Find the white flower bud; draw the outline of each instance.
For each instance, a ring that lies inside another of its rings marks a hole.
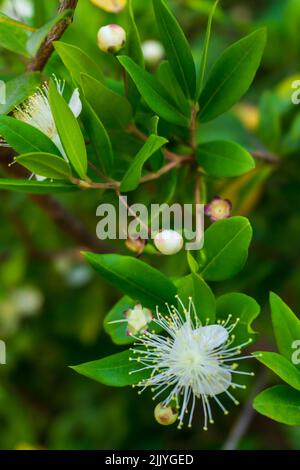
[[[111,24],[101,28],[98,32],[97,38],[99,47],[102,51],[110,53],[116,53],[120,51],[125,45],[126,41],[126,33],[124,29],[120,26],[116,24]]]
[[[164,407],[162,403],[160,403],[155,407],[154,414],[155,418],[158,423],[164,426],[166,426],[171,425],[175,423],[178,417],[178,410],[174,407],[170,406],[165,406]]]
[[[149,41],[145,41],[142,45],[142,49],[144,57],[146,64],[150,66],[151,67],[153,67],[157,65],[162,61],[165,56],[165,52],[164,48],[160,42],[155,40],[147,40]]]
[[[167,255],[172,255],[178,253],[182,249],[183,245],[183,237],[178,232],[171,230],[163,230],[157,234],[154,239],[154,243],[156,247],[162,254]]]
[[[143,306],[139,304],[132,309],[130,309],[125,312],[125,316],[127,321],[127,333],[130,337],[130,335],[135,335],[142,332],[146,331],[153,318],[152,312],[149,309],[141,307]]]

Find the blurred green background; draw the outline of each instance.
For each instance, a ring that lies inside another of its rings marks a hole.
[[[120,295],[110,288],[83,263],[78,255],[79,248],[56,227],[46,215],[24,195],[0,191],[0,338],[7,344],[7,365],[0,366],[0,449],[42,448],[47,449],[218,449],[222,447],[249,396],[252,384],[240,398],[243,403],[225,418],[216,412],[216,424],[206,433],[202,432],[200,409],[192,430],[160,427],[153,419],[154,404],[149,392],[140,397],[132,389],[111,389],[85,379],[68,369],[68,365],[85,362],[119,351],[102,329],[102,319]],[[242,274],[229,282],[212,286],[216,294],[232,291],[241,291],[253,296],[262,306],[262,314],[255,326],[260,333],[258,349],[274,348],[268,304],[269,290],[276,291],[298,313],[300,306],[300,170],[300,111],[291,102],[291,84],[300,74],[300,0],[223,0],[216,16],[210,52],[210,64],[227,45],[260,26],[267,26],[269,36],[267,49],[256,80],[245,100],[231,112],[203,128],[199,140],[220,136],[235,140],[250,149],[273,152],[280,157],[279,165],[260,163],[256,171],[239,179],[209,185],[209,197],[219,194],[232,198],[235,213],[248,216],[254,228],[254,240],[247,265]],[[124,22],[123,15],[108,14],[92,5],[89,0],[79,0],[74,23],[64,36],[64,41],[76,44],[99,60],[108,72],[113,63],[96,48],[96,32],[103,24]],[[256,414],[249,429],[238,444],[240,449],[300,449],[300,429],[279,425]],[[169,0],[193,46],[195,58],[199,61],[207,17],[213,2],[208,0]],[[37,28],[54,15],[59,2],[55,0],[0,1],[0,10],[9,14],[27,4],[25,21]],[[90,193],[59,197],[60,201],[94,233],[97,222],[95,212],[102,194]],[[157,38],[150,0],[133,0],[142,40]],[[0,49],[0,79],[7,80],[25,69],[22,60],[14,54]],[[184,253],[167,260],[159,258],[158,267],[170,276],[183,275],[187,267]],[[57,57],[53,56],[46,71],[68,78]],[[275,383],[276,379],[270,375],[267,383]],[[252,365],[260,375],[260,365]]]

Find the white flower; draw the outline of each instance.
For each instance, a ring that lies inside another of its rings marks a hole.
[[[124,29],[120,26],[116,24],[110,24],[99,29],[97,37],[99,47],[102,51],[112,53],[116,53],[120,51],[125,45],[126,41],[126,33]]]
[[[51,139],[66,160],[68,160],[63,147],[58,133],[56,127],[49,101],[48,92],[48,85],[44,84],[35,94],[31,96],[20,106],[14,111],[14,117],[19,120],[24,122],[34,127],[39,130]],[[82,103],[80,99],[79,90],[75,89],[68,104],[76,119],[81,114],[82,108]],[[65,83],[60,81],[55,78],[55,82],[58,90],[61,95],[63,95]],[[44,180],[44,177],[37,176],[37,180]]]
[[[182,249],[183,245],[183,239],[181,235],[177,232],[173,230],[163,230],[157,234],[154,238],[154,243],[156,247],[162,254],[167,255],[172,255],[178,253]]]
[[[153,319],[153,315],[150,309],[145,308],[140,304],[136,304],[133,309],[129,309],[124,313],[125,319],[123,320],[118,320],[110,322],[108,324],[121,323],[127,323],[127,332],[126,330],[128,336],[132,336],[142,332],[142,333],[146,331],[149,325]]]
[[[165,56],[165,51],[163,46],[159,41],[153,40],[146,40],[142,45],[142,49],[145,60],[147,64],[151,67],[158,65],[163,59]]]
[[[179,428],[183,427],[184,415],[189,412],[188,426],[191,427],[196,403],[196,399],[201,399],[204,417],[204,430],[207,430],[208,424],[213,422],[210,400],[214,400],[226,415],[228,412],[217,396],[224,392],[235,404],[239,404],[229,390],[231,388],[244,388],[246,387],[235,382],[234,375],[255,375],[252,373],[236,370],[236,361],[254,356],[240,356],[242,348],[249,344],[251,340],[238,346],[231,346],[236,338],[231,334],[238,323],[239,319],[230,324],[231,314],[227,320],[214,325],[202,325],[197,315],[192,299],[190,298],[188,311],[177,296],[184,314],[182,314],[174,306],[168,307],[169,315],[165,317],[157,311],[157,317],[153,320],[167,335],[146,332],[141,336],[137,336],[130,360],[142,364],[142,368],[132,370],[131,374],[148,369],[150,378],[141,382],[137,385],[142,388],[141,393],[149,386],[155,394],[154,398],[163,397],[162,406],[167,407],[176,404],[179,415]]]

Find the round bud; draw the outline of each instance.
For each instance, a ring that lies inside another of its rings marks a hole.
[[[165,406],[164,407],[162,403],[160,403],[155,407],[154,414],[155,418],[158,423],[164,426],[168,426],[174,424],[176,421],[178,417],[178,412],[176,408],[171,406]]]
[[[105,52],[114,54],[118,52],[125,46],[126,40],[126,33],[124,29],[120,26],[115,24],[110,24],[99,29],[97,37],[98,45],[101,50]]]
[[[182,249],[183,245],[183,237],[177,232],[173,230],[163,230],[157,234],[154,239],[154,243],[156,247],[162,254],[167,255],[172,255],[178,253]]]
[[[163,59],[165,55],[165,51],[164,48],[160,42],[155,40],[147,40],[149,41],[145,41],[142,45],[142,49],[145,61],[148,66],[153,67],[159,64]]]

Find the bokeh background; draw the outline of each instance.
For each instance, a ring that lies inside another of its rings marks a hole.
[[[202,431],[200,410],[192,430],[177,431],[176,427],[162,428],[153,419],[153,403],[149,392],[140,397],[133,390],[107,388],[75,374],[67,366],[99,358],[118,351],[102,328],[103,318],[120,295],[97,277],[78,255],[79,247],[69,238],[25,195],[0,191],[0,338],[7,344],[7,365],[0,367],[0,449],[219,449],[224,445],[250,395],[253,382],[241,397],[242,404],[225,418],[216,412],[216,423],[206,434]],[[250,149],[271,152],[279,157],[279,163],[260,163],[254,172],[241,178],[209,185],[209,197],[219,194],[232,198],[235,214],[247,215],[254,227],[254,239],[247,265],[242,274],[230,281],[212,286],[216,294],[232,291],[241,291],[253,296],[262,305],[262,313],[254,328],[260,332],[258,349],[274,349],[267,295],[271,289],[282,296],[297,313],[300,308],[300,108],[291,104],[291,83],[300,77],[300,0],[223,0],[215,18],[213,36],[210,49],[210,63],[229,44],[258,27],[267,26],[269,36],[267,49],[255,83],[242,103],[221,118],[202,128],[199,141],[214,136],[235,140]],[[92,5],[89,0],[80,0],[74,23],[64,36],[64,41],[76,44],[95,57],[107,72],[114,74],[114,64],[96,48],[96,33],[100,26],[113,22],[122,23],[125,17],[106,13]],[[240,449],[300,449],[300,429],[280,425],[255,414],[249,428],[237,444]],[[207,17],[212,5],[211,0],[169,0],[193,46],[195,58],[199,61]],[[0,11],[16,15],[36,28],[54,16],[58,0],[1,0]],[[94,234],[97,222],[95,212],[102,195],[92,192],[58,198]],[[157,38],[157,34],[149,0],[133,0],[142,40]],[[7,51],[0,50],[0,79],[8,80],[25,69],[21,58]],[[166,260],[161,258],[155,264],[167,274],[174,277],[185,274],[187,268],[184,254]],[[70,79],[55,54],[46,69],[48,76],[54,71],[58,76]],[[277,383],[273,375],[264,377],[258,364],[252,364],[262,382]]]

